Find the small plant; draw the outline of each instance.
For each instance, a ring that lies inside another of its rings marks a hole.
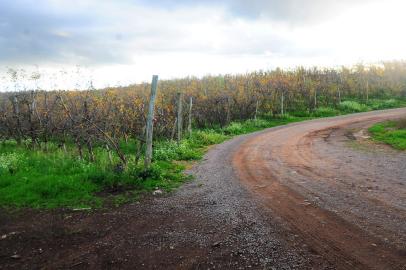
[[[12,174],[16,173],[18,169],[20,164],[24,161],[25,158],[23,154],[19,153],[11,152],[13,153],[5,153],[0,155],[0,175],[7,172],[11,174]]]

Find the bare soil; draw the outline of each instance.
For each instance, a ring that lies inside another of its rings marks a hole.
[[[0,211],[0,269],[406,269],[406,153],[369,142],[364,128],[378,121],[406,116],[406,109],[391,110],[309,121],[271,129],[239,137],[212,148],[201,162],[189,171],[196,178],[171,194],[146,198],[140,202],[125,205],[117,208],[78,212],[67,210],[42,211],[34,210],[23,210],[13,213]]]

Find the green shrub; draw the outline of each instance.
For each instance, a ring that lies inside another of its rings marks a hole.
[[[162,141],[156,144],[156,147],[154,148],[154,152],[153,156],[155,160],[162,160],[166,161],[175,160],[195,160],[201,158],[202,154],[199,150],[195,149],[190,145],[188,140],[182,140],[179,144],[174,141]]]
[[[138,190],[145,191],[151,191],[159,188],[164,190],[169,191],[177,187],[189,178],[183,174],[184,166],[172,162],[164,161],[159,161],[152,163],[148,169],[146,169],[142,166],[136,166],[130,169],[130,173],[133,179],[138,179],[132,183]]]
[[[220,143],[224,141],[230,137],[226,135],[221,132],[213,130],[196,130],[198,131],[193,131],[191,138],[188,139],[189,143],[195,147],[202,147],[206,146]]]
[[[363,112],[368,111],[368,107],[364,104],[361,104],[355,101],[344,101],[340,103],[338,107],[340,111],[347,112],[347,113],[356,112]]]
[[[24,162],[25,158],[24,154],[12,152],[10,153],[6,153],[0,154],[0,175],[1,175],[8,172],[12,174],[16,173],[19,168],[20,164]]]
[[[243,128],[243,124],[239,122],[233,122],[228,125],[228,126],[223,129],[226,134],[235,135],[243,134],[244,132]]]
[[[395,108],[400,106],[400,102],[398,100],[394,99],[390,99],[386,100],[370,100],[368,103],[369,106],[374,110],[379,110],[386,109]]]
[[[314,113],[313,111],[313,116],[318,117],[329,117],[339,115],[340,113],[339,111],[334,109],[335,108],[325,107],[320,107],[316,109]]]
[[[295,117],[310,117],[313,115],[308,111],[293,111],[295,112],[290,112],[290,116],[291,115]]]

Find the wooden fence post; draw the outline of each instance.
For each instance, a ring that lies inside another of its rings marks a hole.
[[[177,140],[178,144],[179,144],[182,138],[183,117],[182,113],[183,107],[183,93],[178,93],[178,98],[177,115]]]
[[[281,114],[283,117],[284,113],[284,91],[282,91],[281,98]]]
[[[191,96],[190,95],[189,106],[188,123],[188,132],[190,138],[192,134],[192,111],[193,101],[193,97]]]
[[[177,117],[175,117],[175,119],[172,130],[171,135],[171,140],[173,141],[175,137],[176,133],[177,125]]]
[[[230,124],[231,120],[231,101],[229,96],[227,96],[227,104],[226,119],[226,125]]]
[[[259,101],[257,98],[256,103],[255,111],[254,120],[257,120],[258,109],[259,105]]]
[[[153,148],[152,150],[153,132],[154,111],[155,105],[155,101],[157,89],[158,80],[158,76],[157,75],[153,75],[151,87],[151,92],[150,97],[148,114],[147,118],[146,133],[146,148],[144,165],[146,169],[147,168],[151,165],[152,156]]]

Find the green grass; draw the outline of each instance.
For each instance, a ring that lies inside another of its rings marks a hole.
[[[103,199],[95,194],[107,191],[128,191],[127,195],[136,195],[142,192],[146,192],[158,188],[168,191],[179,186],[187,178],[182,174],[183,166],[167,161],[155,161],[149,170],[145,171],[141,165],[135,165],[133,160],[123,172],[116,169],[118,159],[114,156],[115,162],[111,164],[106,151],[100,148],[95,150],[96,162],[90,162],[78,159],[74,149],[68,147],[67,153],[51,145],[48,151],[37,150],[33,151],[25,146],[17,146],[12,140],[0,145],[0,206],[7,207],[55,208],[60,207],[78,208],[87,207],[98,207],[103,205]]]
[[[406,119],[396,121],[389,121],[381,123],[376,124],[369,128],[369,132],[372,134],[372,138],[376,141],[385,143],[397,149],[402,150],[406,150]]]
[[[137,147],[137,142],[131,138],[126,144],[123,140],[120,144],[129,161],[127,167],[123,170],[118,169],[119,159],[114,153],[112,163],[105,148],[98,147],[94,150],[96,161],[91,163],[86,155],[82,160],[78,159],[77,151],[73,145],[67,145],[67,151],[58,148],[56,144],[48,143],[47,151],[39,149],[31,149],[28,141],[24,144],[18,146],[15,141],[6,141],[0,144],[0,207],[11,208],[74,208],[101,207],[110,201],[114,206],[137,198],[141,194],[151,192],[157,189],[161,189],[170,192],[189,179],[183,173],[185,167],[184,162],[201,159],[206,151],[208,146],[220,143],[237,135],[249,133],[267,128],[310,119],[318,117],[324,117],[369,110],[386,108],[400,105],[399,101],[388,100],[386,101],[372,100],[366,105],[353,101],[345,101],[340,103],[337,108],[321,107],[314,111],[292,112],[282,117],[272,117],[265,114],[259,119],[240,122],[233,122],[223,128],[194,130],[192,136],[184,139],[179,144],[170,140],[159,140],[154,142],[153,161],[152,165],[148,170],[144,170],[142,157],[139,164],[135,164],[135,155]],[[395,147],[401,149],[405,148],[404,136],[406,131],[388,126],[376,127],[371,128],[375,138],[391,144]]]
[[[117,170],[118,157],[113,154],[113,164],[109,160],[107,150],[99,147],[95,149],[96,162],[89,162],[86,156],[82,160],[78,159],[76,150],[72,145],[68,145],[66,152],[58,148],[55,144],[49,143],[47,151],[39,149],[31,150],[28,143],[18,146],[15,141],[7,141],[0,144],[0,206],[4,207],[21,208],[27,207],[34,208],[74,208],[101,207],[106,199],[105,194],[117,194],[112,196],[113,206],[123,203],[140,194],[158,189],[170,191],[178,187],[188,179],[183,173],[185,166],[177,161],[188,161],[201,159],[208,146],[220,143],[236,135],[247,133],[266,128],[307,119],[287,116],[283,118],[250,120],[243,122],[233,122],[227,128],[212,130],[214,129],[198,130],[194,131],[191,137],[183,139],[180,144],[169,140],[161,140],[154,143],[153,162],[149,170],[144,170],[142,160],[135,166],[134,155],[136,151],[136,142],[131,140],[126,144],[122,141],[122,147],[130,162],[124,171]]]

